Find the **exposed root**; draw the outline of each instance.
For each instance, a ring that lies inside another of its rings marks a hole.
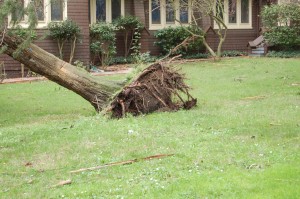
[[[175,111],[181,108],[189,109],[195,106],[198,100],[194,98],[189,94],[189,88],[184,82],[184,76],[176,71],[173,67],[165,66],[161,63],[156,63],[146,68],[136,79],[129,85],[123,88],[121,92],[116,95],[111,104],[110,110],[112,113],[112,117],[119,118],[124,117],[128,113],[135,115],[150,113],[156,111]]]

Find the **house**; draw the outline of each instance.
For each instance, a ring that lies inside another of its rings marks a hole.
[[[43,0],[43,4],[40,5],[40,13],[38,13],[39,23],[37,27],[38,36],[45,33],[47,25],[50,21],[59,21],[69,18],[76,22],[80,27],[82,31],[82,42],[77,45],[77,47],[74,60],[80,60],[87,64],[90,62],[90,53],[89,44],[90,40],[89,35],[89,25],[99,20],[110,22],[114,19],[120,16],[132,15],[136,16],[145,24],[145,28],[142,33],[141,43],[142,47],[142,52],[151,52],[151,54],[159,54],[159,49],[153,45],[155,40],[154,33],[158,30],[170,26],[176,26],[180,25],[174,18],[180,19],[182,23],[189,23],[191,20],[191,10],[187,9],[180,9],[170,14],[169,10],[174,8],[165,5],[171,0],[61,0],[50,3],[50,0]],[[229,30],[227,36],[226,40],[223,46],[223,50],[235,50],[246,51],[248,42],[253,40],[260,35],[259,31],[261,26],[261,22],[259,15],[261,9],[263,5],[270,3],[269,0],[224,0],[224,7],[226,11],[224,18]],[[21,64],[15,61],[6,55],[0,55],[0,61],[4,62],[6,72],[8,77],[17,77],[21,76]],[[49,39],[45,39],[40,41],[36,41],[36,44],[51,53],[58,55],[57,43]],[[215,31],[209,31],[213,28],[207,28],[207,40],[213,48],[217,48],[218,40]],[[199,22],[203,28],[210,27],[216,27],[207,16]],[[124,50],[123,43],[120,37],[117,40],[117,50],[120,55]],[[191,0],[175,0],[175,5],[179,5],[180,3]],[[23,0],[25,5],[31,0]],[[26,26],[25,21],[21,25]],[[64,55],[68,55],[68,50]]]

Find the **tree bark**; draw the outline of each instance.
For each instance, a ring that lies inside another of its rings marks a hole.
[[[99,80],[85,71],[81,70],[70,64],[58,58],[42,49],[34,44],[30,44],[26,49],[21,50],[21,53],[17,56],[13,56],[14,52],[18,49],[18,45],[19,45],[23,42],[14,36],[5,35],[1,44],[0,47],[5,46],[7,47],[4,53],[12,57],[16,60],[28,67],[30,70],[47,78],[52,81],[57,83],[62,86],[68,89],[73,91],[91,103],[91,105],[97,110],[95,111],[100,111],[109,104],[111,98],[117,90],[122,87],[116,83],[108,81],[103,80]]]

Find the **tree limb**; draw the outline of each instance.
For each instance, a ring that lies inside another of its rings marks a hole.
[[[114,166],[130,164],[141,161],[156,159],[162,158],[170,156],[172,156],[175,154],[160,154],[158,155],[150,156],[138,159],[126,160],[128,161],[115,162],[107,164],[94,167],[87,168],[83,168],[76,170],[70,171],[70,173],[78,173],[86,171],[91,171],[105,168]]]

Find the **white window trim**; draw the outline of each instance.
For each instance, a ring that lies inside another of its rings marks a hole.
[[[45,16],[43,21],[38,21],[38,23],[36,27],[38,29],[43,29],[47,28],[48,23],[52,22],[51,21],[51,0],[45,0],[44,3],[44,16]],[[63,20],[66,20],[67,18],[67,1],[69,0],[64,0],[63,16]],[[18,24],[19,25],[24,28],[28,28],[28,24],[27,22],[28,16],[25,16],[25,19]],[[24,0],[24,6],[27,6],[30,0]],[[10,25],[11,17],[12,16],[8,16],[8,21]]]
[[[237,23],[229,23],[228,8],[228,0],[224,0],[224,21],[227,26],[228,29],[252,29],[252,1],[254,0],[249,0],[249,23],[241,23],[241,0],[237,0],[237,9],[236,13],[237,19]],[[214,21],[214,27],[215,29],[219,29],[217,24]]]
[[[161,3],[160,8],[161,23],[159,24],[153,24],[152,21],[152,0],[149,0],[149,30],[157,30],[162,29],[168,27],[180,26],[181,25],[179,21],[180,17],[179,0],[175,0],[175,23],[173,23],[171,24],[166,22],[166,0],[160,0]],[[189,5],[188,14],[188,23],[186,24],[181,24],[183,25],[187,25],[191,23],[191,10]],[[190,6],[190,0],[188,2]]]
[[[91,0],[90,3],[90,23],[92,24],[97,22],[96,17],[96,0]],[[106,0],[106,21],[107,23],[111,23],[112,21],[112,14],[111,12],[112,8],[112,4],[111,0]],[[121,16],[125,16],[125,0],[121,0]]]

